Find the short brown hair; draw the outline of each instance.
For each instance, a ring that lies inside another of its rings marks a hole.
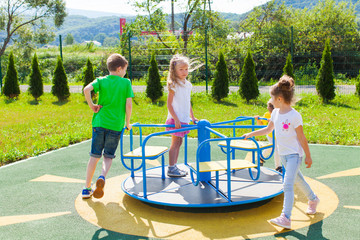
[[[118,54],[113,54],[109,56],[107,60],[107,67],[109,71],[116,71],[119,67],[123,68],[127,66],[128,65],[128,61],[122,55]]]

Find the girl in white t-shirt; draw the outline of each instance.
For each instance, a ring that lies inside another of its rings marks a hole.
[[[307,140],[303,132],[302,116],[294,109],[291,106],[294,99],[294,92],[295,88],[294,81],[291,77],[285,75],[280,78],[279,82],[274,85],[270,88],[270,93],[274,107],[268,126],[262,129],[242,135],[246,138],[268,134],[275,128],[276,143],[281,160],[285,168],[284,183],[284,200],[282,214],[278,217],[270,220],[271,223],[289,229],[291,228],[291,223],[290,219],[294,201],[294,185],[295,183],[308,198],[308,207],[306,211],[307,214],[316,214],[316,208],[320,200],[314,193],[305,180],[300,170],[303,154],[305,151],[305,163],[309,169],[312,164],[312,160],[308,145]]]
[[[181,128],[182,125],[188,125],[191,118],[194,124],[197,120],[194,116],[190,101],[192,85],[186,78],[188,75],[190,66],[192,65],[189,58],[181,55],[174,55],[170,62],[169,71],[167,82],[168,92],[169,90],[167,101],[168,114],[166,124],[171,125],[175,125],[175,128],[166,128],[166,130],[172,130]],[[176,165],[179,153],[179,151],[183,138],[190,131],[184,131],[182,132],[172,133],[172,140],[169,152],[169,165],[167,175],[171,177],[183,177],[187,175],[186,171],[179,169]]]

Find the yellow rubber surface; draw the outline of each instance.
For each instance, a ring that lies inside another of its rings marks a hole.
[[[95,225],[109,230],[126,234],[148,237],[173,239],[248,239],[273,235],[284,230],[280,227],[276,227],[270,224],[268,220],[279,216],[282,209],[283,199],[283,195],[277,196],[269,202],[259,207],[234,212],[220,213],[195,213],[171,211],[152,207],[140,201],[126,195],[121,188],[121,182],[129,175],[122,175],[113,178],[107,179],[105,187],[105,194],[103,198],[99,199],[92,198],[85,200],[82,199],[81,194],[75,199],[75,207],[80,216],[89,222]],[[296,189],[295,194],[295,204],[292,213],[292,229],[297,229],[305,227],[320,221],[332,214],[338,206],[339,202],[338,198],[334,191],[325,185],[311,178],[305,178],[321,201],[318,207],[318,212],[311,216],[304,214],[307,207],[307,198]]]

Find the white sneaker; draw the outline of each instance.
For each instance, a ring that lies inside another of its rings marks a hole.
[[[320,200],[317,196],[316,199],[311,201],[312,200],[308,201],[308,207],[306,211],[307,214],[312,215],[316,213],[316,209],[318,204],[319,204]]]
[[[286,217],[284,213],[283,213],[278,217],[270,220],[270,224],[271,223],[278,226],[288,229],[291,229],[291,220]]]
[[[179,169],[176,165],[173,167],[168,167],[168,170],[167,175],[170,177],[185,177],[187,174],[187,172],[183,170]]]

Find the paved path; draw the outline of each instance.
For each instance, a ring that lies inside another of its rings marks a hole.
[[[316,93],[316,89],[314,85],[299,85],[301,86],[296,86],[296,93]],[[355,93],[355,85],[339,85],[337,86],[336,86],[338,91],[343,94],[351,94]],[[79,93],[83,90],[81,85],[73,85],[71,86],[70,87],[70,92],[73,93]],[[193,92],[205,92],[207,87],[203,86],[193,86]],[[146,86],[140,86],[134,85],[133,87],[133,91],[136,92],[144,92],[146,88]],[[268,93],[269,91],[270,86],[261,86],[259,87],[260,93]],[[230,86],[229,88],[230,92],[237,92],[239,88],[238,86]],[[22,92],[28,91],[27,90],[29,86],[27,85],[21,85],[20,88]],[[46,92],[50,92],[51,90],[51,85],[44,85],[44,91]],[[208,89],[209,93],[211,90],[211,86],[209,86]],[[167,92],[167,88],[164,88],[165,92]]]

